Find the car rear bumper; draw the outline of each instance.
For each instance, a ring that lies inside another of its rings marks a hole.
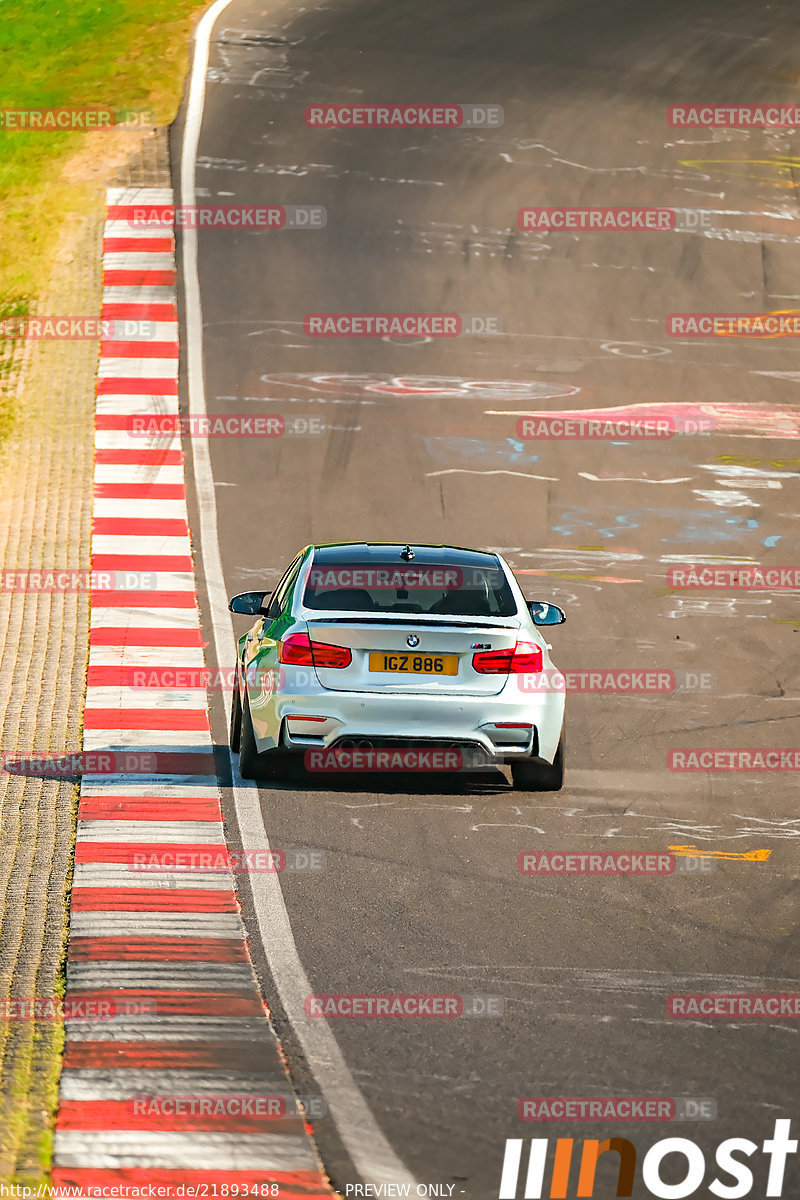
[[[295,752],[334,747],[344,740],[381,746],[398,740],[406,745],[455,744],[479,748],[489,761],[510,761],[536,754],[551,763],[555,757],[564,721],[564,693],[524,695],[516,688],[507,687],[497,696],[433,696],[332,691],[323,689],[314,694],[273,693],[270,697],[249,698],[258,751],[280,747]],[[529,728],[501,728],[512,724]]]

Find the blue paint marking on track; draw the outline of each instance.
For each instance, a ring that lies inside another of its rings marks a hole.
[[[439,461],[450,461],[453,456],[458,456],[472,460],[481,459],[490,464],[501,460],[503,464],[531,464],[539,462],[539,456],[529,453],[524,442],[510,437],[491,441],[484,439],[456,436],[423,437],[424,444],[431,457]]]
[[[560,510],[564,516],[551,526],[552,531],[567,537],[586,537],[589,531],[610,540],[659,518],[676,526],[674,533],[663,536],[658,541],[667,544],[678,544],[688,542],[700,542],[706,545],[737,541],[759,528],[756,518],[744,518],[733,513],[720,511],[650,508],[638,510],[627,510],[610,507],[596,508],[554,505],[554,509]]]

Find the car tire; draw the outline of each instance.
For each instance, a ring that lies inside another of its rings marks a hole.
[[[564,732],[561,737],[552,765],[541,759],[530,759],[511,763],[511,769],[513,784],[518,789],[537,792],[558,791],[563,787],[564,775]]]
[[[287,766],[287,754],[277,749],[259,753],[256,745],[248,699],[246,694],[241,714],[241,730],[239,744],[239,772],[243,779],[258,780],[277,779],[281,777]]]
[[[239,689],[238,676],[234,684],[234,690],[231,705],[229,732],[229,741],[230,747],[233,752],[239,752],[240,748],[242,720],[242,714],[241,699]]]

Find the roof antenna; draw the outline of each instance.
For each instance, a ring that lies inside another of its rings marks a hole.
[[[401,556],[404,560],[409,561],[415,558],[415,553],[408,544],[407,544],[401,552]]]

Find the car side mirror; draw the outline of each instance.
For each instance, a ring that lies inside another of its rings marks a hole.
[[[534,601],[528,601],[527,603],[530,614],[536,626],[551,626],[564,623],[566,619],[566,615],[563,609],[553,603]]]
[[[264,614],[266,610],[266,601],[273,593],[264,591],[242,593],[235,596],[229,601],[228,607],[231,612],[243,615],[255,616]]]

